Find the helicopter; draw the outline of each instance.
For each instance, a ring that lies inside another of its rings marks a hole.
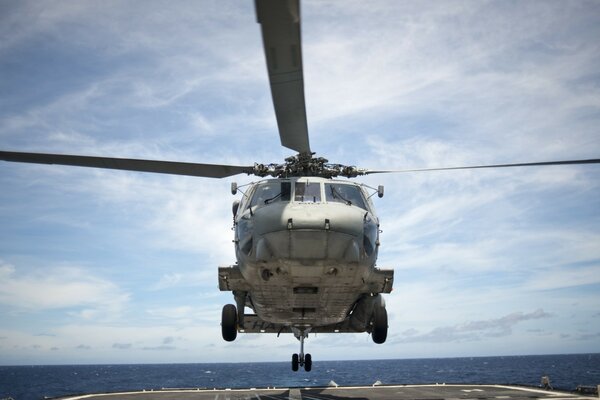
[[[218,268],[219,289],[232,292],[236,303],[223,306],[221,325],[223,338],[227,341],[235,340],[238,333],[291,333],[300,340],[300,351],[292,356],[292,370],[302,367],[309,372],[312,367],[312,356],[304,351],[304,341],[309,333],[330,332],[368,332],[376,343],[384,343],[388,334],[387,313],[382,294],[391,292],[393,285],[393,271],[374,267],[379,249],[379,221],[371,201],[373,195],[384,196],[383,187],[373,188],[338,178],[354,178],[367,174],[402,172],[370,170],[330,163],[324,158],[316,157],[309,144],[304,97],[300,29],[300,6],[298,1],[259,0],[255,3],[258,22],[261,27],[272,96],[282,145],[299,153],[280,164],[238,166],[32,153],[0,151],[0,159],[7,161],[68,165],[218,178],[223,178],[240,174],[252,174],[264,179],[245,188],[232,185],[232,194],[244,189],[242,199],[233,203],[235,238],[236,265]],[[439,168],[446,169],[489,168],[596,163],[599,159]],[[254,314],[245,314],[245,308],[253,310]]]

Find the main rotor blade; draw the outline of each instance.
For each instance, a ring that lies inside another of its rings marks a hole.
[[[582,160],[568,160],[556,161],[536,162],[524,163],[502,164],[479,165],[473,166],[444,167],[436,168],[411,169],[401,170],[368,170],[364,172],[364,175],[380,173],[394,173],[417,172],[432,171],[455,170],[475,169],[492,168],[519,167],[539,166],[560,165],[585,164],[591,164],[600,163],[600,159],[584,159]]]
[[[180,175],[216,178],[222,178],[242,173],[253,173],[253,166],[238,166],[162,161],[134,159],[100,157],[73,155],[17,152],[0,151],[0,160],[15,162],[19,162],[45,164],[53,164],[86,167],[158,173]]]
[[[256,0],[255,4],[257,17],[257,21],[261,26],[264,48],[272,96],[282,146],[298,151],[300,153],[310,153],[304,92],[301,48],[300,25],[300,11],[299,0]]]

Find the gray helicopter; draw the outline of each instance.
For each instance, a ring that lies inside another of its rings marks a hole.
[[[301,341],[300,353],[292,356],[292,368],[295,372],[302,365],[306,371],[311,371],[312,359],[310,354],[304,354],[304,340],[310,333],[337,332],[371,332],[374,343],[384,343],[387,336],[388,322],[384,299],[380,293],[391,293],[393,281],[393,270],[382,270],[375,267],[379,242],[379,222],[370,198],[376,193],[383,195],[382,186],[369,197],[367,186],[318,176],[292,176],[261,181],[251,185],[240,201],[235,201],[233,205],[237,265],[219,268],[219,286],[221,290],[233,292],[236,304],[225,305],[222,314],[222,336],[227,341],[234,341],[238,332],[269,333],[291,332]],[[244,315],[245,307],[253,309],[257,315]],[[232,193],[238,189],[234,183]]]
[[[298,153],[281,164],[256,164],[249,166],[221,165],[88,156],[0,151],[0,160],[18,162],[53,164],[216,178],[223,178],[240,174],[255,175],[265,179],[243,186],[232,185],[232,194],[242,193],[242,198],[233,203],[236,264],[218,268],[219,290],[232,292],[236,303],[223,306],[221,325],[223,338],[227,341],[234,341],[239,333],[292,333],[300,342],[300,352],[292,355],[292,369],[296,372],[301,366],[308,372],[312,367],[312,356],[304,351],[304,341],[310,333],[368,332],[375,343],[384,343],[387,337],[388,320],[383,293],[390,293],[393,286],[394,270],[375,268],[379,247],[380,224],[371,200],[374,195],[383,196],[383,187],[373,188],[337,177],[352,178],[366,174],[462,169],[600,163],[600,159],[554,161],[401,170],[397,171],[371,170],[331,163],[312,152],[309,143],[305,105],[301,48],[299,0],[255,0],[256,13],[261,29],[268,73],[281,144]]]

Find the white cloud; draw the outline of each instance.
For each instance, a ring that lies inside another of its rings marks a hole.
[[[550,290],[566,288],[571,288],[585,286],[591,286],[600,284],[600,277],[597,271],[600,271],[600,264],[589,265],[591,266],[580,267],[562,268],[554,266],[547,269],[541,269],[537,271],[526,284],[525,288],[529,290]],[[600,257],[596,256],[596,260]]]
[[[182,328],[189,326],[212,326],[220,324],[221,304],[213,304],[214,294],[208,293],[207,295],[203,294],[199,297],[200,301],[192,305],[161,306],[154,308],[150,308],[145,311],[152,321],[157,321],[159,322],[168,321],[171,326]],[[216,336],[214,339],[219,339]]]
[[[380,129],[380,122],[392,118],[396,121],[395,136],[428,135],[453,136],[460,140],[476,140],[487,145],[481,155],[503,156],[506,162],[514,151],[519,159],[544,159],[574,154],[594,155],[585,144],[594,137],[594,129],[581,124],[577,111],[598,109],[599,96],[589,87],[574,86],[575,77],[593,77],[599,53],[593,39],[593,31],[582,30],[579,35],[568,35],[564,27],[587,23],[591,18],[583,9],[575,10],[555,4],[534,3],[527,7],[505,7],[491,3],[469,4],[450,2],[424,9],[413,4],[405,7],[393,4],[358,10],[346,5],[324,7],[310,15],[317,20],[309,27],[326,38],[313,45],[307,43],[307,93],[310,121],[314,124],[325,118],[339,117],[345,131],[352,130],[343,122],[349,117],[353,124],[361,112],[365,113],[362,129]],[[423,119],[442,123],[435,133],[418,126],[402,127],[417,118],[421,126]],[[342,22],[335,16],[350,13],[360,20],[361,35],[354,34],[355,25]],[[436,164],[445,163],[445,158],[436,158]]]
[[[468,321],[458,325],[437,327],[426,333],[420,333],[415,330],[410,330],[401,334],[395,341],[404,343],[427,342],[431,342],[435,343],[442,342],[469,341],[479,341],[486,337],[502,337],[512,335],[512,328],[519,323],[526,321],[552,317],[552,315],[541,309],[529,313],[515,312],[495,319]]]
[[[79,307],[94,307],[94,310],[87,309],[82,310],[82,317],[91,317],[98,310],[105,312],[118,313],[129,298],[129,294],[122,291],[110,281],[92,275],[81,268],[73,267],[50,267],[28,273],[20,274],[14,266],[1,262],[0,267],[0,303],[15,310],[37,312],[46,310]]]

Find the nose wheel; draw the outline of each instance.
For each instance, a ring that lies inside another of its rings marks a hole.
[[[310,353],[304,354],[304,340],[307,334],[303,333],[297,336],[300,341],[300,353],[294,353],[292,356],[292,371],[298,371],[299,367],[303,367],[306,372],[310,372],[312,368],[312,357]]]

